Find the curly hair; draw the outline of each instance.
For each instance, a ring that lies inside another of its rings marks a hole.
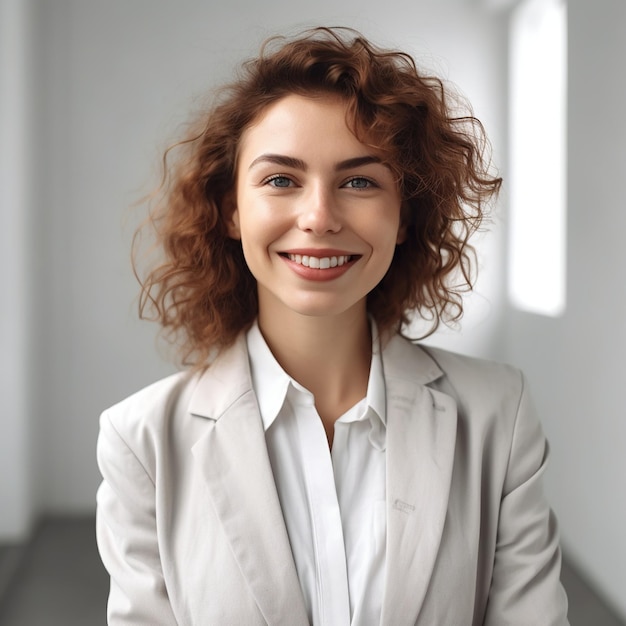
[[[310,95],[335,94],[347,102],[347,124],[360,141],[376,148],[397,177],[403,203],[402,216],[407,238],[397,246],[389,271],[367,297],[367,309],[382,331],[400,331],[413,310],[430,322],[430,334],[443,322],[457,321],[463,313],[462,293],[472,288],[474,250],[467,241],[482,222],[487,201],[498,193],[502,180],[490,173],[489,146],[482,126],[466,103],[450,92],[439,78],[422,74],[407,53],[378,48],[352,29],[319,27],[291,39],[276,36],[264,44],[258,57],[245,62],[236,81],[220,89],[211,108],[200,115],[187,137],[164,153],[164,179],[148,221],[141,229],[150,225],[163,256],[141,280],[140,316],[158,321],[180,349],[183,363],[202,366],[211,355],[232,344],[238,334],[252,324],[258,312],[256,282],[244,260],[241,243],[227,236],[228,196],[235,188],[237,155],[242,134],[270,104],[289,94]],[[180,154],[173,164],[169,158],[174,147]]]

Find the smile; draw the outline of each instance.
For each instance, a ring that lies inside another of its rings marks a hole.
[[[287,257],[292,261],[300,265],[314,269],[328,269],[336,267],[341,267],[353,259],[353,256],[345,255],[326,257],[317,257],[308,255],[292,254],[288,254]]]

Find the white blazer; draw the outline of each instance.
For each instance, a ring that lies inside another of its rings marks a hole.
[[[244,334],[202,374],[179,373],[142,390],[102,414],[97,458],[104,479],[97,495],[97,536],[101,557],[112,578],[108,608],[109,624],[182,625],[305,625],[308,621],[267,454],[263,427],[251,381]],[[387,537],[386,576],[381,623],[390,626],[414,625],[443,626],[494,625],[544,626],[567,624],[567,600],[559,581],[560,557],[556,525],[541,488],[549,448],[530,404],[523,376],[514,368],[414,345],[396,335],[382,351],[387,397]]]

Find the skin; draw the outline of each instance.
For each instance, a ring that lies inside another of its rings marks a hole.
[[[229,236],[241,240],[246,262],[257,281],[259,300],[259,327],[275,357],[288,374],[312,392],[331,446],[334,423],[344,412],[366,395],[371,357],[371,343],[365,296],[378,284],[390,266],[396,245],[402,241],[401,198],[394,175],[381,161],[377,151],[359,141],[345,123],[345,102],[329,96],[310,97],[290,95],[270,105],[242,136],[238,165],[235,199],[229,224]],[[302,255],[321,258],[320,264],[332,266],[325,270],[303,265]]]

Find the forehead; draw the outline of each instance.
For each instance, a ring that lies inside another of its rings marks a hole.
[[[353,152],[360,153],[372,153],[372,147],[361,142],[350,129],[347,121],[348,103],[337,96],[323,94],[307,96],[291,94],[280,99],[265,108],[245,130],[242,135],[239,147],[239,163],[254,159],[260,152],[277,152],[305,157],[307,152],[314,156],[331,156],[341,153]]]

